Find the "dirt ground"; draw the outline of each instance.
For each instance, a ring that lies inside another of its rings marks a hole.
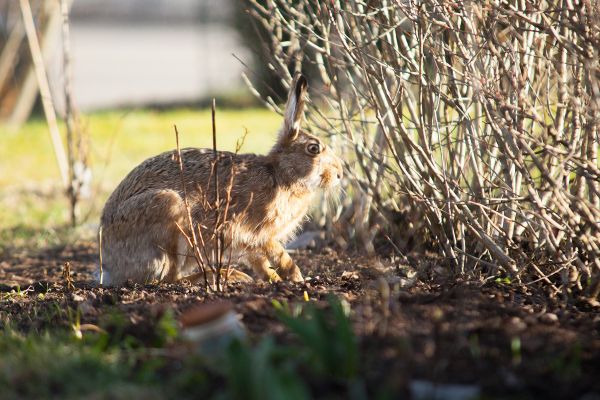
[[[179,315],[193,305],[222,298],[231,300],[250,334],[256,337],[269,333],[281,340],[287,340],[284,328],[275,315],[272,300],[302,302],[305,290],[312,302],[323,300],[332,293],[346,300],[351,308],[351,317],[360,345],[367,384],[372,385],[386,384],[399,393],[409,393],[411,384],[417,381],[462,384],[478,387],[485,398],[549,398],[600,399],[600,309],[597,305],[581,302],[549,299],[537,285],[529,286],[488,281],[460,281],[439,272],[444,263],[432,257],[416,257],[403,264],[393,260],[374,260],[342,254],[330,249],[320,253],[298,252],[292,255],[309,279],[303,284],[262,282],[232,285],[223,293],[208,293],[200,287],[184,283],[155,286],[130,285],[120,288],[100,288],[93,284],[92,276],[97,260],[95,243],[85,243],[76,246],[44,250],[36,254],[25,252],[6,252],[0,256],[0,312],[18,329],[26,332],[53,329],[66,324],[65,310],[79,309],[82,323],[97,324],[109,310],[116,308],[129,317],[128,333],[141,340],[151,340],[153,323],[167,307]],[[69,288],[63,273],[64,262],[69,262],[74,288]]]

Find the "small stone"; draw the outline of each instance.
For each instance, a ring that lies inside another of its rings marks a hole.
[[[412,380],[409,386],[412,399],[439,399],[458,400],[479,398],[481,390],[478,386],[474,385],[456,384],[441,384],[437,382],[433,382],[422,380]]]
[[[295,239],[286,246],[286,249],[290,250],[294,250],[312,248],[316,246],[316,240],[321,232],[317,231],[306,231],[301,234]]]
[[[520,331],[524,330],[527,328],[527,324],[522,320],[518,317],[512,317],[510,320],[510,324],[515,330]]]
[[[344,271],[341,276],[342,279],[351,279],[355,280],[359,279],[358,273],[355,271]]]
[[[403,278],[400,278],[397,283],[399,284],[399,287],[404,288],[404,289],[409,288],[415,285],[417,281],[416,279],[412,278],[407,279]]]
[[[558,317],[556,314],[552,313],[546,313],[542,315],[541,314],[540,320],[547,323],[554,323],[558,322]]]
[[[73,293],[71,297],[73,302],[83,302],[85,300],[83,296]]]

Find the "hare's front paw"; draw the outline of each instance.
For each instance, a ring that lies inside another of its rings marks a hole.
[[[299,268],[291,258],[287,255],[287,262],[280,265],[278,271],[283,279],[288,280],[294,282],[304,282],[303,276]]]
[[[282,279],[297,282],[303,282],[304,280],[299,268],[285,250],[283,246],[278,241],[272,240],[262,250],[273,260],[276,271],[278,272]]]
[[[304,282],[304,279],[302,274],[299,268],[298,268],[295,264],[293,269],[287,278],[289,280],[293,282]]]
[[[283,256],[280,260],[278,271],[283,279],[288,280],[294,282],[304,282],[304,278],[299,268],[296,264],[287,253],[283,252]]]

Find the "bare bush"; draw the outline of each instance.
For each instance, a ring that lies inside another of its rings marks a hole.
[[[177,226],[188,244],[188,252],[187,256],[193,258],[198,268],[198,273],[184,279],[202,283],[207,290],[222,291],[228,283],[229,277],[233,275],[237,280],[241,277],[249,279],[245,274],[232,269],[232,239],[233,232],[230,228],[232,218],[230,211],[232,201],[231,194],[235,177],[237,172],[233,158],[237,156],[245,140],[245,135],[237,142],[234,154],[221,154],[217,153],[215,110],[215,102],[213,98],[212,107],[212,122],[213,158],[211,165],[210,175],[205,188],[198,184],[192,188],[187,187],[184,176],[185,175],[183,157],[179,143],[179,133],[175,125],[176,149],[175,156],[179,166],[187,222],[186,226]],[[202,214],[207,217],[202,222],[195,222],[192,216],[192,207],[190,206],[188,189],[192,190]],[[219,187],[219,164],[229,165],[228,171],[220,171],[228,176],[225,187]]]
[[[342,232],[372,252],[373,231],[383,221],[389,227],[399,248],[418,238],[437,245],[459,272],[483,273],[489,276],[503,273],[529,280],[541,280],[557,291],[587,287],[589,295],[598,296],[600,289],[600,207],[598,149],[600,97],[600,41],[599,2],[564,0],[463,1],[435,0],[316,1],[252,0],[249,12],[272,34],[270,62],[284,82],[291,82],[291,70],[315,68],[323,84],[320,98],[330,106],[312,109],[313,128],[330,133],[347,152],[347,169],[354,177],[347,183],[354,202],[339,216],[345,219]],[[267,97],[266,102],[275,108],[275,103]]]

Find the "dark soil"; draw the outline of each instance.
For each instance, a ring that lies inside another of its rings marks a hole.
[[[406,265],[397,265],[389,260],[378,261],[344,255],[331,250],[316,254],[303,251],[292,255],[309,279],[305,284],[281,283],[233,284],[223,293],[207,293],[202,287],[188,283],[153,286],[130,285],[120,288],[100,288],[93,283],[92,275],[97,263],[96,246],[91,244],[47,250],[37,254],[6,252],[0,256],[0,323],[9,323],[25,333],[68,327],[71,310],[79,310],[82,324],[100,324],[116,309],[128,317],[127,333],[146,343],[152,343],[154,323],[170,307],[177,316],[195,304],[226,298],[233,302],[251,336],[257,337],[269,333],[284,341],[290,338],[276,316],[271,301],[303,302],[305,290],[311,301],[322,301],[332,293],[346,300],[352,308],[351,318],[361,347],[366,380],[369,385],[387,385],[396,392],[409,394],[410,383],[419,380],[437,383],[476,384],[486,397],[515,398],[599,398],[600,394],[600,308],[593,304],[549,297],[537,286],[458,280],[444,274],[443,261],[430,257],[415,258]],[[64,262],[70,262],[72,289],[63,273]]]

